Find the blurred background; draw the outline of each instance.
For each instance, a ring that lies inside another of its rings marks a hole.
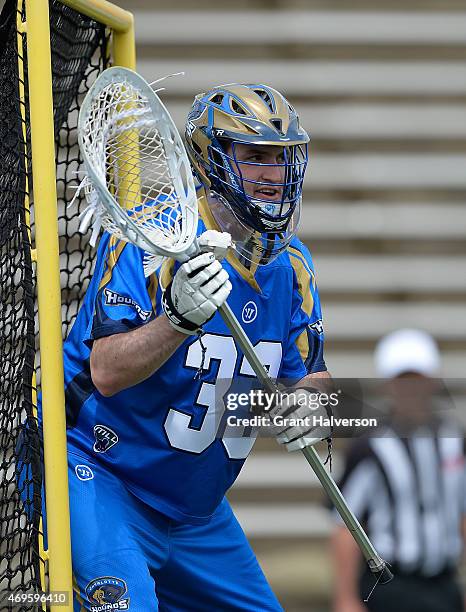
[[[281,90],[297,109],[311,137],[310,162],[305,191],[301,236],[313,252],[322,301],[327,341],[326,362],[334,376],[362,377],[374,375],[372,352],[378,338],[397,327],[417,327],[430,332],[440,344],[445,377],[464,377],[466,356],[466,0],[256,0],[217,1],[117,0],[117,4],[134,12],[137,37],[138,69],[149,81],[183,70],[187,75],[166,80],[162,97],[180,129],[195,94],[224,82],[262,82]],[[236,511],[278,596],[288,612],[329,611],[332,583],[327,542],[332,523],[316,480],[301,455],[284,455],[272,441],[260,440],[230,496]],[[338,443],[333,473],[342,469]]]

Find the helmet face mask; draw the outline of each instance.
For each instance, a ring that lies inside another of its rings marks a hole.
[[[285,231],[295,208],[300,206],[304,176],[307,164],[307,144],[282,147],[275,145],[245,145],[237,141],[224,143],[213,143],[209,148],[208,157],[210,168],[211,189],[225,197],[238,217],[251,228],[260,232]],[[251,158],[255,157],[254,152],[255,147],[267,161],[249,161],[242,154],[245,150]],[[283,159],[270,163],[274,158]]]
[[[239,219],[226,199],[218,193],[211,191],[209,195],[209,204],[210,210],[219,228],[232,236],[233,248],[240,260],[260,266],[268,264],[281,254],[288,246],[295,235],[299,224],[301,207],[296,206],[289,220],[286,230],[279,232],[260,232],[254,230]]]
[[[260,242],[266,242],[265,251],[279,254],[276,243],[282,244],[284,235],[288,236],[292,227],[295,234],[297,227],[295,222],[299,215],[304,177],[308,159],[308,149],[309,135],[300,127],[298,117],[294,109],[279,92],[267,86],[232,84],[218,87],[205,94],[198,95],[188,116],[185,140],[195,175],[205,187],[216,193],[240,223],[253,232],[263,234],[263,239],[257,242],[257,248],[261,251]],[[264,264],[272,259],[268,257],[259,257]],[[289,244],[292,237],[284,241]]]

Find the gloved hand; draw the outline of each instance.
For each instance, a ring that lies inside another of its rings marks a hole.
[[[171,282],[165,289],[162,296],[162,305],[165,313],[173,327],[183,333],[190,335],[197,334],[203,324],[211,318],[219,307],[225,302],[232,288],[227,272],[212,252],[204,252],[192,258],[180,266]]]
[[[207,230],[198,237],[197,245],[200,252],[212,252],[215,256],[217,260],[222,261],[227,255],[228,250],[233,244],[232,238],[230,234],[226,232],[220,232],[216,230]]]
[[[333,427],[327,423],[332,415],[331,407],[323,399],[326,394],[322,395],[323,406],[319,400],[320,392],[314,389],[305,389],[301,388],[286,391],[282,393],[280,402],[267,412],[271,422],[271,428],[279,443],[284,445],[288,451],[298,450],[331,438]]]

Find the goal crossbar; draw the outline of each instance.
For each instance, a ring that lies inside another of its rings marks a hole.
[[[116,32],[126,32],[132,28],[133,24],[133,15],[129,12],[105,0],[58,0],[63,4],[99,22],[104,24]]]

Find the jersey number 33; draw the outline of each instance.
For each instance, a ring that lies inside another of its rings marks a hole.
[[[219,437],[219,427],[226,409],[223,397],[231,386],[236,370],[239,375],[251,378],[255,376],[249,363],[243,355],[237,371],[238,352],[233,337],[207,333],[202,338],[202,343],[205,347],[205,353],[203,358],[201,345],[198,340],[190,345],[186,354],[185,367],[198,371],[202,364],[202,370],[209,372],[217,362],[218,364],[217,374],[212,382],[202,382],[194,404],[205,409],[205,413],[201,426],[196,427],[192,426],[193,412],[170,408],[164,425],[166,434],[172,447],[182,450],[198,454],[204,451]],[[234,425],[226,425],[221,435],[221,440],[230,459],[243,459],[247,457],[257,436],[257,430],[243,437],[244,428],[240,428]],[[282,347],[280,342],[260,341],[255,346],[255,351],[263,365],[267,368],[270,376],[274,379],[278,377],[282,356]]]

